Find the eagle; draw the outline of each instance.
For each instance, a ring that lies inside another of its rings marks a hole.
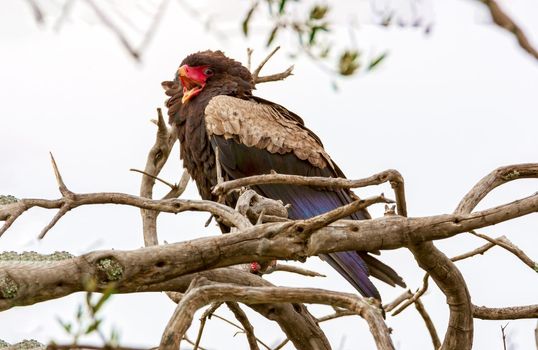
[[[201,197],[207,200],[218,200],[211,190],[217,183],[217,161],[219,162],[223,178],[229,180],[275,172],[281,174],[330,177],[346,177],[326,152],[320,139],[305,126],[302,118],[280,105],[253,95],[255,84],[250,71],[239,62],[225,56],[223,52],[207,50],[191,54],[182,61],[173,81],[166,81],[161,84],[169,98],[166,102],[169,118],[169,123],[177,127],[180,144],[180,155],[184,166],[195,181]],[[282,184],[265,184],[252,187],[256,192],[265,197],[278,200],[290,205],[287,216],[292,219],[306,219],[326,212],[352,202],[354,197],[349,189],[332,189]],[[368,276],[374,277],[393,286],[397,285],[405,287],[404,281],[393,269],[374,257],[367,251],[347,251],[325,254],[320,256],[344,277],[361,295],[381,300],[380,294]],[[363,220],[371,218],[365,209],[350,215],[349,219]],[[228,204],[233,205],[234,197],[227,197]]]

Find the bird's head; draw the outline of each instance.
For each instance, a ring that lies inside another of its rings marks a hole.
[[[181,83],[183,92],[182,103],[186,103],[201,93],[205,90],[226,90],[221,92],[229,93],[240,92],[249,94],[254,87],[252,76],[247,68],[243,66],[238,62],[225,56],[221,51],[211,51],[207,50],[189,55],[182,62],[177,72],[176,80]]]

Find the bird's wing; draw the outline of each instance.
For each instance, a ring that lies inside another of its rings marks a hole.
[[[206,129],[210,137],[214,135],[233,140],[248,147],[252,147],[265,150],[272,154],[283,154],[292,153],[301,160],[306,160],[314,166],[320,168],[333,165],[330,158],[323,148],[318,138],[309,130],[304,127],[302,119],[278,105],[258,102],[253,100],[246,100],[224,95],[212,98],[205,110]]]
[[[279,105],[257,98],[246,100],[228,96],[217,96],[211,100],[205,110],[206,129],[214,147],[219,149],[219,161],[226,176],[233,179],[249,176],[270,173],[272,169],[278,173],[308,176],[344,177],[325,151],[319,139],[309,130],[304,125],[301,118]],[[281,200],[287,204],[291,204],[288,215],[293,219],[306,219],[326,212],[352,202],[351,194],[348,190],[338,189],[334,190],[314,188],[305,186],[279,185],[258,185],[255,189],[261,194],[267,197]],[[322,257],[351,283],[363,295],[380,299],[378,291],[368,278],[370,274],[383,280],[390,284],[403,284],[402,280],[393,270],[368,254],[368,265],[372,264],[370,270],[362,257],[363,252],[340,252],[326,255]],[[369,218],[367,211],[362,211],[353,214],[350,218],[359,220]]]

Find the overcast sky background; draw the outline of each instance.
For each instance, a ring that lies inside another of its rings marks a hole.
[[[417,29],[383,28],[369,24],[367,12],[368,2],[339,2],[333,16],[341,25],[334,29],[344,45],[348,41],[347,24],[352,20],[361,24],[355,34],[360,47],[372,56],[388,50],[390,55],[376,71],[339,82],[338,93],[331,86],[331,78],[307,58],[296,61],[295,75],[283,82],[260,85],[256,94],[279,103],[302,116],[349,178],[358,179],[389,168],[398,169],[405,177],[409,215],[418,217],[452,212],[463,195],[482,177],[500,165],[538,161],[538,63],[519,48],[511,35],[490,24],[486,9],[472,1],[450,0],[430,3],[422,9],[435,24],[429,37]],[[214,18],[214,33],[205,31],[202,23],[176,2],[172,2],[141,65],[129,58],[112,34],[101,26],[81,2],[58,33],[51,28],[55,17],[43,28],[36,26],[26,2],[1,2],[0,7],[0,146],[2,158],[0,193],[19,197],[55,198],[59,196],[47,152],[53,151],[67,186],[74,192],[116,191],[138,195],[140,176],[128,168],[143,169],[147,152],[154,142],[155,128],[149,121],[166,100],[159,83],[172,77],[184,55],[203,49],[222,49],[230,56],[244,61],[246,48],[255,47],[254,63],[267,55],[263,45],[268,27],[253,27],[254,36],[246,42],[238,31],[238,18],[246,10],[243,2],[198,2],[202,16]],[[40,243],[34,238],[53,216],[53,211],[33,210],[20,218],[0,240],[0,250],[53,252],[62,249],[78,255],[96,249],[136,249],[143,245],[138,209],[118,206],[81,207],[67,214]],[[501,248],[494,248],[486,254],[458,263],[467,281],[474,304],[495,307],[538,303],[538,281],[535,273]],[[112,325],[121,331],[122,346],[156,346],[175,305],[163,294],[115,295],[105,309],[107,331]],[[68,341],[56,318],[72,320],[77,306],[84,300],[82,293],[0,313],[0,338],[13,343],[29,337],[45,343],[51,340]],[[159,241],[176,242],[219,233],[216,227],[203,228],[207,214],[162,215],[159,220]],[[430,337],[416,311],[411,307],[399,316],[387,318],[397,349],[431,349]],[[323,325],[335,349],[375,348],[365,322],[356,317],[330,321]],[[538,216],[532,215],[481,231],[491,236],[506,235],[536,260],[538,256]],[[304,266],[329,275],[325,278],[303,278],[284,274],[267,276],[274,283],[289,286],[306,286],[354,292],[347,282],[317,258],[310,258]],[[207,325],[202,345],[210,349],[247,348],[245,338],[225,323],[213,318]],[[533,43],[538,46],[538,3],[533,0],[516,0],[502,3],[524,29]],[[383,260],[398,270],[412,290],[420,287],[423,274],[406,249],[383,252]],[[504,186],[488,196],[478,208],[486,208],[535,193],[538,189],[536,180],[521,180]],[[475,321],[475,349],[502,349],[500,327],[505,321]],[[423,300],[442,338],[449,314],[443,296],[432,282]],[[535,320],[511,321],[507,329],[511,349],[533,349]],[[449,257],[485,244],[481,240],[466,234],[436,243]],[[252,314],[257,336],[267,343],[275,345],[284,338],[275,325]],[[176,148],[161,177],[177,182],[181,168]],[[293,62],[282,52],[269,63],[264,73],[280,71]],[[391,300],[404,290],[377,284],[385,301]],[[383,193],[392,197],[390,186],[357,190],[361,196]],[[193,182],[183,198],[199,198]],[[327,307],[310,307],[317,316],[331,312]],[[284,52],[293,50],[294,41],[283,39]],[[196,317],[189,334],[194,339],[199,324]],[[375,217],[383,214],[381,206],[371,211]],[[168,190],[157,184],[157,195]],[[230,316],[224,309],[216,313]]]

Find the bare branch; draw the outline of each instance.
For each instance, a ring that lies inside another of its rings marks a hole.
[[[399,172],[392,169],[390,169],[363,179],[355,180],[351,180],[343,178],[313,177],[301,176],[282,174],[269,174],[253,176],[229,181],[216,185],[213,189],[213,194],[218,195],[226,194],[235,189],[254,185],[269,184],[282,184],[299,185],[332,188],[357,188],[381,184],[389,181],[395,192],[399,215],[406,216],[406,207],[404,191],[404,182],[403,178]]]
[[[257,77],[255,81],[255,84],[257,84],[276,81],[284,80],[285,79],[291,75],[293,75],[294,65],[292,65],[289,67],[284,71],[280,73],[273,74],[265,76]]]
[[[404,310],[410,305],[417,301],[427,290],[429,285],[429,277],[430,277],[429,273],[426,273],[423,278],[423,283],[420,289],[417,290],[414,294],[410,295],[409,299],[402,304],[398,309],[393,312],[392,311],[392,316],[396,316]],[[408,290],[400,296],[392,303],[391,304],[399,305],[402,302],[396,303],[396,301],[400,301],[400,299],[406,300],[402,298],[405,295],[409,295],[409,294]],[[386,310],[389,311],[391,310]]]
[[[280,48],[280,46],[277,46],[266,56],[264,60],[262,60],[258,66],[252,73],[253,78],[255,82],[258,77],[261,70],[264,66],[269,60]]]
[[[506,343],[506,335],[505,330],[509,323],[508,323],[504,326],[501,325],[501,330],[503,345],[503,349],[506,350],[507,350]]]
[[[464,197],[460,202],[454,213],[457,214],[465,214],[470,213],[485,196],[495,188],[507,182],[524,178],[538,178],[538,163],[529,163],[527,164],[518,164],[500,167],[490,173],[480,180]]]
[[[166,185],[172,189],[173,189],[177,186],[171,183],[167,181],[162,179],[155,175],[153,175],[145,171],[144,171],[137,169],[131,168],[130,171],[140,173],[151,178],[160,182]]]
[[[278,263],[273,266],[269,266],[268,269],[263,272],[263,274],[268,274],[279,271],[294,273],[310,277],[326,277],[326,276],[320,273],[306,269],[296,266],[279,263]]]
[[[467,288],[466,283],[461,273],[450,259],[434,246],[432,242],[422,242],[422,243],[410,245],[409,247],[420,267],[430,274],[432,278],[446,297],[446,301],[450,309],[448,328],[443,342],[442,349],[455,349],[466,350],[471,349],[473,337],[473,321],[472,306],[469,292]]]
[[[239,328],[245,333],[251,350],[259,350],[258,342],[267,349],[270,350],[270,347],[257,338],[254,333],[254,329],[247,316],[244,311],[240,308],[239,304],[235,302],[227,302],[227,307],[231,310],[238,321],[242,324],[242,328]]]
[[[140,61],[140,52],[133,47],[132,45],[122,32],[95,3],[93,0],[85,0],[89,6],[94,12],[103,25],[109,29],[113,33],[114,33],[122,45],[129,53],[135,60]]]
[[[43,12],[35,0],[27,0],[28,5],[31,7],[34,17],[35,20],[37,24],[43,24],[44,22],[44,16]]]
[[[152,198],[155,180],[166,162],[174,145],[177,140],[177,130],[168,127],[163,116],[162,111],[159,107],[157,110],[157,130],[155,142],[148,154],[144,171],[144,175],[141,182],[140,193],[140,197]],[[144,242],[146,246],[154,245],[158,244],[157,227],[157,218],[160,211],[141,209],[143,236],[144,234]],[[179,185],[175,187],[173,185],[170,191],[163,199],[170,199],[179,197],[183,192],[189,180],[188,173],[184,171]]]
[[[62,196],[67,197],[72,195],[72,192],[68,190],[62,178],[61,174],[59,170],[56,162],[52,153],[49,153],[51,158],[51,161],[56,180],[59,188],[59,190],[62,195]]]
[[[499,5],[496,0],[479,0],[483,3],[488,7],[490,13],[495,24],[513,34],[516,38],[520,47],[531,55],[538,60],[538,52],[532,45],[526,35],[520,27],[511,19],[509,15],[504,12]]]
[[[538,272],[538,264],[529,257],[519,248],[515,245],[507,238],[503,236],[497,239],[492,238],[486,235],[478,233],[471,229],[470,233],[476,236],[484,239],[507,250],[513,254],[517,257],[524,263],[532,269],[533,271]]]
[[[197,350],[198,349],[205,326],[207,319],[211,317],[216,310],[222,305],[222,302],[216,302],[211,305],[203,314],[200,319],[200,325],[198,333],[196,340],[194,344],[193,350]]]
[[[383,320],[380,310],[353,294],[332,292],[326,290],[302,288],[268,287],[246,287],[229,284],[207,284],[207,281],[193,281],[193,285],[178,305],[166,329],[175,331],[166,331],[161,340],[161,349],[177,349],[182,336],[186,332],[192,321],[192,316],[196,310],[209,301],[237,301],[250,304],[273,302],[299,302],[328,304],[346,308],[354,311],[367,321],[379,349],[394,349],[388,330]]]
[[[486,320],[498,320],[515,319],[519,319],[538,318],[538,304],[534,304],[536,305],[519,306],[499,308],[490,308],[482,306],[473,306],[473,317]]]
[[[415,306],[417,310],[423,319],[425,323],[429,333],[432,340],[434,350],[436,350],[440,348],[441,347],[441,343],[434,324],[424,306],[420,298],[415,301]]]
[[[344,310],[338,310],[331,314],[321,317],[318,318],[318,322],[325,322],[334,319],[346,316],[353,316],[357,314],[353,312],[352,311],[343,309]]]
[[[406,290],[405,292],[401,294],[392,301],[390,303],[383,305],[383,310],[384,308],[385,312],[390,312],[403,302],[407,300],[412,297],[413,297],[413,292],[412,294],[410,290]]]

